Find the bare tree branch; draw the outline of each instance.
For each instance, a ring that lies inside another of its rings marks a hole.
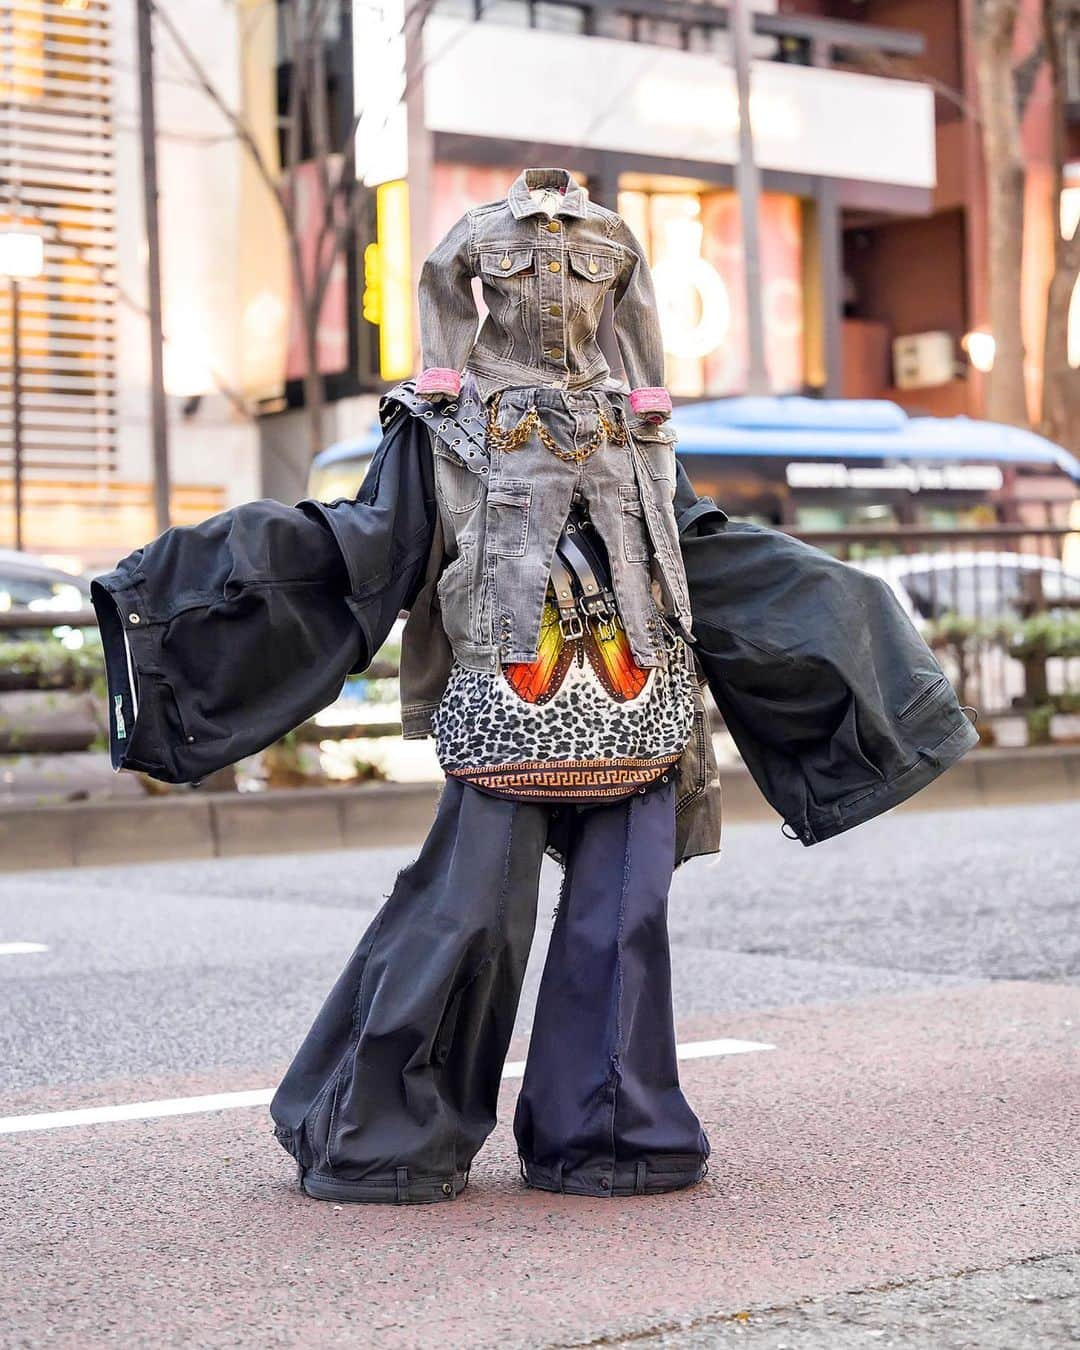
[[[987,168],[986,177],[988,236],[989,322],[995,341],[994,365],[987,378],[987,412],[991,419],[1019,426],[1029,425],[1027,401],[1021,295],[1026,167],[1022,152],[1013,65],[1013,50],[1020,0],[977,0],[972,18],[977,86],[982,118],[982,140]]]
[[[280,184],[267,162],[250,127],[242,116],[231,108],[214,85],[203,65],[171,19],[160,0],[150,0],[150,7],[190,68],[199,86],[229,124],[250,155],[262,179],[283,212],[287,215],[286,205]]]

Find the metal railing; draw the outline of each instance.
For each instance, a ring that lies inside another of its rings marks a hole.
[[[965,529],[934,528],[794,530],[790,533],[884,580],[929,644],[934,648],[964,702],[976,706],[986,717],[1053,706],[1062,711],[1080,711],[1080,535],[1066,527],[1000,525]]]
[[[973,529],[899,528],[793,529],[788,532],[883,580],[940,659],[963,700],[988,717],[1045,707],[1080,712],[1080,535],[1066,527],[1007,525]],[[0,643],[12,632],[70,628],[93,628],[97,624],[92,611],[12,610],[0,613]],[[395,722],[344,719],[339,723],[309,723],[299,732],[302,740],[342,739],[392,735],[399,729]],[[396,661],[377,659],[363,677],[372,681],[397,678]]]
[[[730,27],[730,7],[722,4],[698,3],[694,0],[435,0],[431,12],[476,20],[591,35],[614,36],[630,40],[699,50]],[[775,39],[771,60],[819,66],[857,62],[867,56],[919,57],[925,52],[925,38],[920,33],[865,23],[802,15],[756,12],[751,16],[755,37]]]

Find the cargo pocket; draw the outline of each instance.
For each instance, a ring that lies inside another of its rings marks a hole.
[[[648,476],[655,484],[660,484],[663,491],[669,499],[674,495],[676,475],[675,445],[677,441],[676,433],[666,425],[654,424],[643,418],[632,418],[627,425],[639,462],[643,465]]]
[[[450,644],[476,642],[475,587],[473,576],[473,551],[471,543],[459,541],[459,553],[457,558],[450,563],[438,579],[436,590],[442,615],[443,626]]]
[[[532,486],[526,479],[493,479],[489,484],[487,498],[487,539],[489,554],[498,557],[523,557],[527,547]]]
[[[436,484],[444,505],[453,514],[467,513],[478,505],[483,489],[483,479],[450,454],[436,447],[434,457]]]
[[[648,536],[643,507],[636,486],[624,484],[620,486],[622,528],[624,556],[628,562],[642,563],[647,562],[649,557]]]

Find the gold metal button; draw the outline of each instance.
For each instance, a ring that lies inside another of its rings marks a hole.
[[[501,261],[500,266],[504,269],[509,269],[511,265],[511,261],[508,257],[504,257]]]
[[[556,232],[561,228],[557,221],[553,220],[546,225],[549,232]]]
[[[549,315],[558,316],[562,313],[561,305],[557,304],[551,304],[548,308]]]
[[[563,354],[562,349],[558,348],[551,349],[549,354],[552,358],[557,359],[561,358]]]
[[[554,260],[548,263],[548,270],[554,273],[561,271],[561,264],[557,261]]]
[[[593,274],[597,273],[599,269],[598,265],[594,260],[589,262],[588,267],[589,272]]]

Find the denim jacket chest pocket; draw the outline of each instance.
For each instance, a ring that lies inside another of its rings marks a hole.
[[[573,313],[595,320],[599,318],[605,296],[614,284],[619,270],[620,260],[614,253],[608,250],[586,247],[570,247],[567,251],[569,267],[570,295]]]
[[[484,335],[485,345],[505,359],[522,359],[521,345],[527,341],[526,328],[528,314],[534,307],[536,259],[533,247],[509,246],[492,246],[479,249],[478,270],[490,319]]]

